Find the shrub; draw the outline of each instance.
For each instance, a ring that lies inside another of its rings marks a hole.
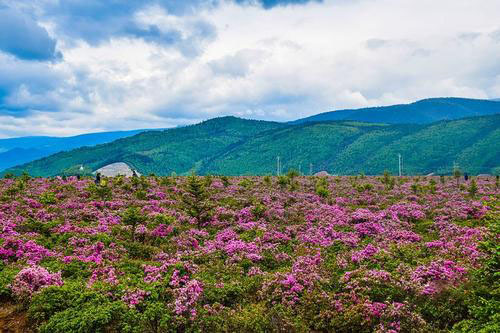
[[[290,179],[288,177],[284,176],[278,176],[278,184],[279,184],[281,188],[285,188],[289,183]]]
[[[125,324],[123,319],[129,310],[124,303],[120,301],[115,302],[95,303],[76,308],[72,307],[55,314],[45,323],[40,326],[40,333],[67,333],[72,332],[87,333],[117,331],[123,331]],[[131,325],[126,326],[133,327]]]
[[[11,285],[11,289],[14,296],[21,300],[28,300],[36,293],[44,288],[53,285],[59,286],[64,285],[61,276],[61,272],[55,273],[51,273],[41,266],[34,265],[23,269],[16,275]]]
[[[185,208],[188,215],[196,219],[199,227],[201,226],[209,220],[212,213],[210,205],[208,199],[208,194],[204,183],[201,178],[193,174],[187,178],[186,191],[188,192],[182,197]]]
[[[112,199],[112,192],[111,188],[106,185],[98,185],[93,184],[89,185],[88,190],[90,193],[92,198],[98,200],[107,201]]]
[[[55,195],[55,193],[51,192],[44,192],[46,193],[42,193],[39,199],[40,203],[41,203],[45,205],[50,205],[55,204],[57,203],[57,199]]]
[[[18,269],[7,267],[4,264],[0,263],[0,300],[9,298],[12,296],[11,285],[16,275],[19,271]]]
[[[131,226],[131,237],[134,242],[135,240],[136,226],[142,223],[146,220],[146,218],[137,207],[128,207],[122,215],[122,220],[123,224]]]
[[[470,185],[468,191],[471,197],[475,197],[478,191],[478,188],[475,180],[473,178],[470,183]]]
[[[316,186],[316,194],[321,197],[324,198],[325,198],[329,197],[330,193],[328,189],[322,186],[318,186],[317,188]]]

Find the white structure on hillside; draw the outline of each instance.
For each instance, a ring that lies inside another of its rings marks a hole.
[[[93,172],[93,174],[99,173],[103,176],[110,177],[114,177],[119,175],[123,175],[127,177],[131,177],[133,174],[133,169],[130,168],[130,166],[123,162],[119,162],[111,164],[110,164],[103,167]],[[141,175],[140,174],[136,169],[136,173],[139,177]]]

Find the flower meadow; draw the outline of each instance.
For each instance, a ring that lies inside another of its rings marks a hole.
[[[291,172],[285,177],[220,177],[216,176],[104,178],[99,185],[90,178],[31,178],[27,176],[0,180],[0,307],[14,306],[19,331],[62,332],[494,332],[500,332],[499,256],[500,192],[497,177],[479,177],[466,180],[456,177],[392,177],[388,174],[378,177],[306,177]],[[14,325],[8,316],[0,317],[0,325]]]

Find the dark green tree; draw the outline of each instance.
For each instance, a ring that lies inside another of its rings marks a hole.
[[[182,200],[184,204],[187,214],[192,217],[196,219],[199,227],[206,223],[211,217],[211,209],[209,201],[209,198],[205,183],[205,179],[199,177],[192,173],[187,179],[186,190],[187,193],[184,194]]]
[[[470,183],[470,185],[468,191],[471,197],[475,197],[478,191],[478,188],[475,179],[472,179]]]
[[[122,215],[122,220],[123,224],[130,226],[131,226],[131,237],[134,242],[135,240],[135,232],[137,225],[138,225],[145,222],[146,220],[146,216],[144,216],[141,212],[138,207],[128,207]]]

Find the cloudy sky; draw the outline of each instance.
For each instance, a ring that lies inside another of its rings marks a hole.
[[[143,128],[160,128],[193,123],[221,115],[233,115],[249,118],[286,121],[334,109],[403,103],[434,96],[459,96],[477,98],[500,98],[500,0],[151,0],[0,0],[0,137],[35,135],[63,136],[89,132]]]

